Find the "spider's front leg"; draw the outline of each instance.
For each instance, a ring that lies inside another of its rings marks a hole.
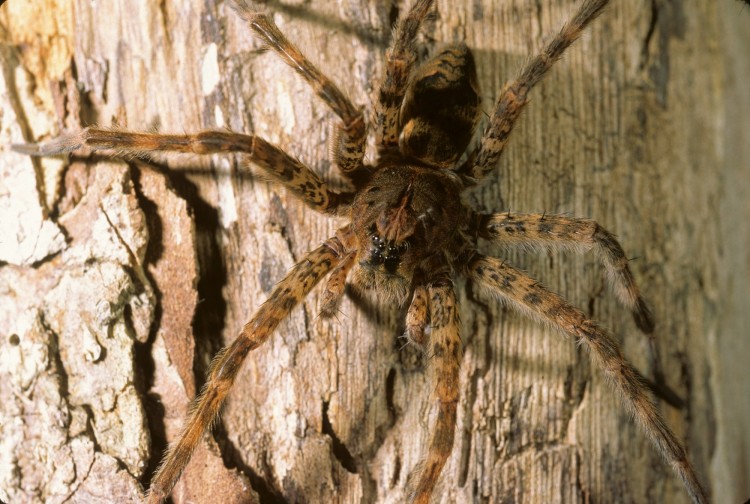
[[[312,208],[322,212],[333,212],[341,202],[341,195],[329,189],[315,172],[277,147],[256,136],[223,131],[208,130],[195,134],[177,135],[137,132],[89,127],[76,134],[64,135],[48,143],[38,144],[12,145],[13,150],[33,156],[49,156],[72,152],[85,146],[95,150],[108,150],[122,156],[132,156],[145,157],[156,152],[173,152],[205,155],[212,154],[244,153],[268,175],[285,186]]]
[[[409,342],[415,344],[421,348],[424,346],[426,336],[425,331],[429,323],[429,312],[428,291],[426,287],[422,285],[418,285],[414,290],[414,294],[406,315],[406,336]]]
[[[423,289],[418,288],[409,310],[412,320],[412,325],[423,327],[426,323],[427,312],[424,308],[424,293],[427,297],[431,330],[426,346],[426,350],[435,386],[434,393],[438,403],[438,415],[426,457],[409,477],[410,496],[415,504],[428,504],[442,470],[452,451],[455,435],[457,408],[460,390],[459,381],[459,369],[462,353],[462,342],[460,336],[460,322],[457,301],[453,283],[448,273],[438,275]]]
[[[152,482],[147,499],[148,504],[159,504],[168,496],[189,461],[194,450],[199,443],[204,433],[214,422],[248,353],[265,342],[281,321],[288,316],[292,309],[303,300],[315,285],[348,253],[339,237],[334,237],[310,253],[293,267],[283,280],[278,283],[268,298],[244,327],[237,338],[214,359],[207,382],[192,407],[190,415],[179,437],[170,447]],[[346,227],[338,236],[344,237],[349,233]]]
[[[584,313],[541,285],[529,276],[498,259],[476,254],[466,266],[466,273],[471,279],[488,288],[512,306],[575,337],[589,352],[595,362],[617,389],[627,410],[633,414],[652,442],[680,477],[695,504],[708,504],[708,498],[687,458],[685,449],[665,422],[649,395],[647,386],[638,372],[624,357],[617,342],[608,332],[586,317]]]
[[[352,251],[342,259],[330,274],[321,298],[320,315],[325,318],[331,317],[335,314],[339,304],[345,292],[347,276],[354,265],[357,256],[356,251]],[[356,246],[356,244],[352,244],[352,248]]]

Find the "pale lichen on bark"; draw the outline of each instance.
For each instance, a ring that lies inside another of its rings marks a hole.
[[[133,346],[148,337],[155,304],[150,286],[140,271],[148,236],[126,171],[122,166],[110,165],[110,170],[102,170],[79,206],[58,220],[69,242],[56,256],[37,267],[3,267],[2,275],[4,303],[0,309],[0,330],[4,336],[2,341],[3,407],[0,411],[4,448],[3,491],[9,502],[35,500],[60,503],[77,492],[88,478],[110,479],[131,493],[117,495],[126,500],[137,501],[138,479],[143,473],[150,454],[150,440],[140,395],[134,384]]]

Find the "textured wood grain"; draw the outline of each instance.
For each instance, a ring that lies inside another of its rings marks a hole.
[[[0,499],[11,502],[137,500],[137,482],[146,483],[214,352],[233,339],[284,272],[343,223],[318,214],[227,156],[158,158],[147,164],[77,159],[62,177],[59,160],[32,161],[3,150],[0,203],[19,212],[2,214],[3,257],[0,266]],[[655,332],[667,383],[688,401],[686,411],[660,405],[718,502],[739,502],[750,497],[750,404],[745,389],[750,261],[747,227],[750,155],[746,140],[750,111],[747,54],[750,11],[735,1],[653,2],[615,2],[534,92],[496,172],[466,200],[483,211],[562,212],[596,220],[619,237],[657,321]],[[3,69],[1,144],[41,139],[94,123],[178,133],[216,127],[262,136],[309,165],[335,188],[346,184],[328,161],[335,117],[292,71],[259,44],[224,2],[10,1],[0,8]],[[421,457],[434,411],[421,360],[402,348],[403,313],[347,297],[332,320],[319,319],[321,288],[246,363],[217,430],[175,493],[175,501],[296,502],[401,502],[408,474]],[[687,502],[683,488],[624,412],[601,374],[569,340],[501,308],[491,296],[459,281],[464,351],[455,449],[445,468],[436,502]],[[380,72],[391,24],[403,1],[268,2],[277,23],[356,103],[366,105]],[[572,1],[442,1],[423,38],[435,45],[464,39],[474,52],[486,111],[504,82],[573,9]],[[652,375],[647,341],[607,289],[596,258],[486,250],[528,271],[611,329],[641,372]],[[7,231],[32,218],[40,237],[17,247]],[[177,171],[165,176],[164,163]]]

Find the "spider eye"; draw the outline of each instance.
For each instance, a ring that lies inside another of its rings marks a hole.
[[[409,242],[407,241],[405,241],[398,245],[397,250],[399,254],[402,254],[406,252],[409,248]]]
[[[384,251],[386,246],[385,242],[376,234],[372,234],[374,235],[371,235],[371,241],[374,247],[379,251]]]

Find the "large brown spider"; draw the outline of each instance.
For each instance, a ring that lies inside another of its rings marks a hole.
[[[538,55],[526,62],[516,79],[506,84],[492,111],[478,147],[468,150],[480,113],[480,98],[472,54],[464,44],[446,47],[418,66],[414,38],[432,6],[432,0],[416,0],[406,15],[398,21],[373,109],[377,160],[372,167],[363,162],[367,132],[364,115],[284,37],[270,19],[241,1],[236,10],[264,42],[304,79],[341,119],[334,144],[335,163],[354,187],[354,192],[334,192],[309,168],[257,136],[221,131],[206,131],[192,135],[169,135],[94,128],[39,146],[19,146],[15,149],[35,155],[52,155],[86,147],[139,156],[159,151],[194,153],[242,153],[315,210],[349,217],[352,221],[299,262],[276,287],[234,342],[217,356],[205,386],[178,440],[172,444],[150,487],[148,502],[162,502],[169,494],[204,433],[215,420],[248,353],[264,342],[278,325],[326,274],[322,313],[327,317],[335,313],[348,279],[355,289],[375,291],[407,307],[407,338],[429,356],[438,406],[437,420],[424,460],[411,475],[413,502],[428,503],[453,445],[459,392],[458,377],[461,352],[458,305],[453,280],[459,273],[494,293],[509,306],[575,337],[609,378],[645,432],[682,479],[694,503],[707,503],[707,496],[686,457],[685,450],[659,414],[639,373],[625,360],[615,340],[584,313],[504,261],[479,254],[476,245],[479,237],[497,243],[597,251],[620,301],[632,311],[637,325],[645,333],[653,332],[653,320],[631,274],[625,254],[613,235],[593,221],[546,214],[479,214],[461,202],[461,192],[481,182],[495,167],[531,90],[606,5],[609,0],[584,0],[575,15]]]

